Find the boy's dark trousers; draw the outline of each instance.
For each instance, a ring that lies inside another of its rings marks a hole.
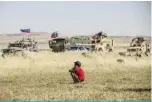
[[[75,83],[83,82],[81,79],[80,81],[78,77],[74,72],[70,72],[71,75],[74,82]]]

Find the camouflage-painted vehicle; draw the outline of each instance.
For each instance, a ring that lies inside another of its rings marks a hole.
[[[49,40],[49,46],[52,50],[52,51],[56,52],[60,52],[68,50],[70,50],[70,47],[77,45],[81,46],[85,46],[86,47],[90,49],[88,50],[95,50],[99,51],[100,50],[104,51],[105,50],[112,51],[113,41],[114,40],[109,40],[107,39],[107,35],[105,33],[101,32],[98,33],[93,36],[74,36],[69,38],[67,37],[56,37],[51,40]]]
[[[150,54],[150,47],[145,41],[144,37],[137,37],[133,39],[132,40],[132,41],[129,48],[126,50],[131,53],[134,52],[140,52],[140,53],[148,55],[149,52]]]
[[[113,40],[112,39],[108,39],[107,34],[103,32],[100,32],[96,34],[92,37],[92,44],[96,44],[92,46],[95,51],[106,51],[110,52],[113,51]]]
[[[15,43],[9,43],[7,48],[1,50],[2,52],[2,57],[4,57],[6,55],[15,55],[19,54],[19,53],[23,55],[24,53],[24,51],[28,51],[37,52],[38,50],[37,45],[37,41],[36,43],[33,39],[29,38],[25,39],[23,38],[22,40],[14,42]]]
[[[135,37],[137,38],[133,38],[131,42],[129,47],[127,47],[127,52],[125,54],[128,56],[134,56],[139,55],[137,56],[141,55],[139,56],[143,55],[146,55],[147,57],[150,52],[150,47],[148,43],[146,43],[146,39],[145,41],[144,37]]]
[[[67,38],[62,37],[59,37],[55,38],[49,41],[49,46],[52,50],[54,52],[63,52],[69,49],[70,49],[69,39]]]
[[[63,52],[68,50],[72,50],[70,49],[75,46],[80,46],[78,45],[83,46],[87,46],[91,47],[92,46],[88,44],[92,44],[91,43],[90,37],[86,36],[75,36],[71,37],[70,38],[68,37],[58,37],[54,38],[51,40],[49,40],[49,46],[52,50],[54,52]],[[83,45],[83,44],[87,44],[88,45]]]

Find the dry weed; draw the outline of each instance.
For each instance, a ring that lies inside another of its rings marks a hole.
[[[77,100],[75,99],[82,100],[122,100],[126,99],[131,100],[138,99],[150,100],[151,96],[150,89],[151,91],[150,84],[151,79],[150,74],[150,58],[145,58],[137,61],[133,58],[125,57],[125,64],[118,64],[115,60],[121,58],[121,56],[112,53],[110,54],[105,54],[91,53],[92,58],[84,57],[81,53],[73,52],[58,53],[46,52],[41,52],[39,53],[26,53],[29,57],[25,58],[21,57],[11,57],[3,59],[0,59],[0,99],[7,100],[14,100],[12,99],[21,100]],[[82,67],[85,72],[86,79],[85,83],[81,84],[73,84],[72,78],[68,72],[69,69],[73,67],[73,62],[77,60],[82,61]]]

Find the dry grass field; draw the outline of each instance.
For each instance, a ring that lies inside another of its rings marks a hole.
[[[12,57],[8,57],[4,59],[0,58],[0,100],[151,100],[151,63],[150,57],[145,57],[137,60],[132,57],[120,57],[117,52],[109,53],[92,53],[93,58],[88,58],[84,57],[81,53],[75,52],[56,53],[48,52],[42,52],[38,53],[27,53],[29,57],[25,58],[18,56]],[[81,84],[73,84],[73,81],[68,71],[69,69],[73,67],[73,62],[79,59],[82,63],[82,67],[85,72],[86,81]],[[118,63],[117,60],[118,58],[124,59],[125,63]],[[120,40],[118,41],[121,45],[124,40]],[[6,37],[4,37],[10,39],[12,38]]]

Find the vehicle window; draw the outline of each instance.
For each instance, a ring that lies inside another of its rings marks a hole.
[[[81,49],[84,50],[83,46]]]
[[[75,48],[73,47],[70,48],[73,50],[75,50]]]
[[[71,47],[72,50],[77,50],[79,48],[75,47]]]
[[[84,50],[84,48],[83,47],[79,47],[80,50]]]
[[[79,47],[78,50],[81,50],[81,47]]]

